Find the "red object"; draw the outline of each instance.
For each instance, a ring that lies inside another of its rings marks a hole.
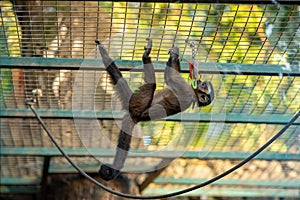
[[[190,72],[189,76],[192,80],[194,78],[194,74],[193,71],[194,73],[194,68],[193,61],[190,61],[189,64],[189,68]]]

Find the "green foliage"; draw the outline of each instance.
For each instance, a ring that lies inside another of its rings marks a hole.
[[[11,3],[8,1],[2,1],[0,5],[1,5],[1,13],[2,19],[0,22],[0,56],[20,56],[20,40],[21,34],[20,27],[17,22]]]
[[[19,37],[20,31],[19,33],[20,28],[15,17],[12,7],[11,3],[8,1],[2,1],[0,5],[1,5],[1,13],[2,19],[0,22],[0,58],[1,60],[1,56],[20,56],[20,48]],[[1,107],[4,106],[4,96],[9,96],[13,94],[13,85],[12,78],[11,69],[5,69],[1,68],[0,71],[1,80],[0,87],[0,103]]]
[[[11,70],[9,69],[5,69],[1,68],[0,71],[1,80],[0,87],[0,108],[4,107],[4,96],[9,96],[13,94],[13,88],[12,77]]]

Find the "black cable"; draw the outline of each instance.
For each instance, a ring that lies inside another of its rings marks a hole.
[[[54,138],[50,131],[45,124],[39,115],[33,107],[32,103],[26,102],[27,104],[35,115],[38,120],[43,128],[47,133],[51,140],[58,149],[72,166],[83,176],[104,190],[118,196],[126,198],[135,199],[154,199],[167,198],[183,194],[200,188],[208,185],[226,176],[244,165],[255,157],[269,146],[287,130],[297,119],[300,115],[300,109],[291,119],[281,130],[262,146],[257,150],[242,161],[228,170],[209,180],[191,187],[175,192],[162,195],[148,196],[137,196],[118,192],[111,189],[100,183],[90,176],[83,171],[80,167],[75,164],[72,160],[59,145]]]

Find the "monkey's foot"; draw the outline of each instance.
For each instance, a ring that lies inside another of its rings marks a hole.
[[[104,46],[99,40],[95,40],[95,42],[98,46],[103,62],[106,68],[112,63],[113,63],[113,60],[110,58],[108,53]]]
[[[120,171],[113,168],[112,165],[108,164],[105,164],[101,165],[101,166],[99,170],[99,174],[102,179],[106,181],[109,181],[114,179],[117,178],[117,177],[120,173]]]
[[[147,46],[144,47],[145,52],[144,53],[143,58],[148,58],[150,54],[152,47],[152,39],[150,38],[146,38],[146,39],[148,42]]]
[[[109,55],[108,54],[104,46],[99,40],[95,40],[96,45],[97,44],[101,54],[104,53],[105,55]]]

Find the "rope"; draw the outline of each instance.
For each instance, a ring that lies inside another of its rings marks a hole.
[[[30,108],[43,128],[47,133],[49,137],[54,144],[57,148],[71,165],[83,176],[102,189],[110,193],[124,198],[137,199],[156,199],[167,198],[179,195],[190,192],[208,185],[224,177],[233,172],[247,163],[259,154],[269,146],[285,132],[297,119],[300,115],[300,110],[296,113],[288,123],[276,134],[268,141],[262,146],[242,161],[228,170],[204,182],[188,188],[175,192],[162,195],[148,196],[138,196],[122,193],[111,189],[100,183],[86,173],[77,165],[72,160],[64,150],[60,146],[56,141],[52,134],[43,121],[40,116],[36,111],[33,106],[34,101],[24,101]]]

